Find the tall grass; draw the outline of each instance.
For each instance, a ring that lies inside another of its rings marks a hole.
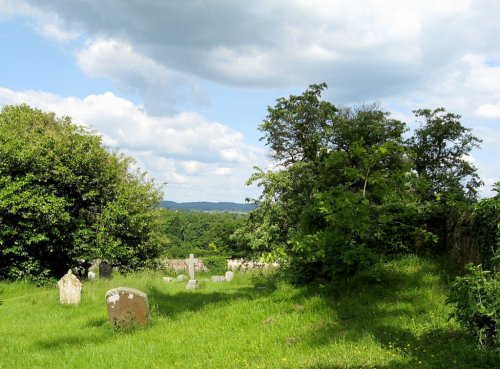
[[[469,337],[453,322],[448,319],[449,311],[445,303],[445,289],[442,272],[435,262],[408,257],[401,260],[383,264],[337,287],[311,287],[297,288],[283,283],[273,284],[252,275],[237,275],[234,281],[227,283],[212,283],[208,280],[201,281],[201,289],[186,291],[183,283],[164,283],[158,273],[144,273],[84,283],[81,305],[76,306],[60,306],[57,288],[37,288],[25,283],[0,283],[0,368],[289,368],[392,368],[499,368],[500,358],[497,353],[477,349],[473,339]],[[107,290],[120,286],[136,288],[148,293],[152,319],[147,328],[121,332],[108,323],[104,295]]]

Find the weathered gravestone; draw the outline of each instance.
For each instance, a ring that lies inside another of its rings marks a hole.
[[[122,328],[126,328],[132,326],[139,325],[143,326],[147,324],[149,320],[149,307],[147,295],[143,292],[136,289],[123,287],[120,287],[110,290],[106,294],[106,298],[109,320],[111,323]]]
[[[189,280],[186,286],[186,289],[192,289],[197,288],[198,284],[196,279],[195,278],[195,263],[199,263],[199,260],[194,258],[194,254],[190,254],[189,259],[186,259],[186,263],[188,264],[188,268]]]
[[[96,279],[96,275],[95,272],[91,271],[89,271],[87,276],[88,280],[93,281]]]
[[[111,265],[107,263],[103,262],[102,261],[99,265],[99,277],[102,278],[112,279],[113,275],[113,269]]]
[[[225,276],[212,276],[212,282],[222,282],[226,281]]]
[[[181,274],[177,276],[177,281],[181,282],[186,280],[187,278],[187,276],[183,274]]]
[[[225,280],[228,281],[232,281],[234,278],[234,272],[232,271],[226,271],[225,276]]]
[[[59,291],[60,295],[60,304],[79,304],[81,299],[82,284],[78,278],[73,274],[71,268],[58,282]]]

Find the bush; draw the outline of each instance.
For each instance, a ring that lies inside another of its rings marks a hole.
[[[212,274],[224,274],[227,269],[227,260],[225,256],[207,256],[202,258],[203,263]]]
[[[454,317],[461,325],[465,327],[477,338],[480,345],[500,348],[500,277],[495,265],[491,271],[483,269],[481,265],[477,266],[470,264],[467,267],[468,273],[463,276],[457,277],[451,286],[450,293],[447,303],[453,305],[453,311],[450,317]],[[498,255],[495,262],[498,266]]]
[[[142,173],[131,171],[133,160],[116,152],[111,152],[94,132],[72,123],[70,117],[58,118],[53,114],[22,106],[5,106],[0,112],[0,279],[30,279],[38,283],[55,278],[59,278],[69,269],[80,265],[82,260],[100,259],[123,269],[134,269],[142,266],[161,252],[163,241],[158,232],[158,208],[162,195],[161,190]]]

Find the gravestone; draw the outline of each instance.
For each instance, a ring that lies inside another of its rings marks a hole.
[[[186,280],[187,278],[187,276],[183,274],[181,274],[177,276],[177,281],[181,282]]]
[[[226,271],[225,276],[225,280],[228,281],[232,281],[234,278],[234,272],[232,271]]]
[[[174,278],[170,277],[162,277],[163,281],[167,283],[175,281],[174,280]]]
[[[81,299],[82,284],[78,278],[73,274],[71,268],[58,282],[59,291],[60,295],[60,304],[79,304]]]
[[[188,264],[188,268],[189,280],[186,286],[186,289],[192,289],[197,288],[198,284],[198,282],[195,278],[195,263],[199,263],[199,260],[194,258],[194,254],[190,254],[189,259],[186,259],[186,263]]]
[[[96,275],[95,272],[91,271],[89,271],[88,274],[88,280],[93,281],[96,279]]]
[[[222,282],[226,281],[226,280],[225,276],[212,276],[212,282]]]
[[[123,287],[120,287],[107,291],[106,298],[109,320],[113,324],[125,329],[130,326],[139,325],[143,326],[148,324],[149,318],[149,307],[147,295],[143,292],[136,289]]]
[[[111,265],[104,262],[101,262],[99,265],[99,277],[102,278],[112,279],[113,275],[113,269]]]

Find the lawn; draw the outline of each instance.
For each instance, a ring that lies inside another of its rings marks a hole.
[[[35,287],[25,283],[0,283],[0,368],[298,368],[381,368],[500,368],[500,355],[477,348],[473,339],[465,334],[455,322],[448,320],[449,308],[445,304],[445,274],[436,262],[408,256],[400,260],[386,263],[337,287],[294,287],[283,283],[271,284],[261,276],[239,275],[231,282],[213,283],[200,277],[200,290],[186,290],[182,282],[164,283],[159,273],[142,273],[126,276],[115,276],[114,280],[84,281],[81,305],[63,306],[59,304],[57,287]],[[124,332],[116,330],[108,322],[104,296],[106,291],[119,286],[133,287],[146,292],[149,298],[152,319],[149,327]]]

